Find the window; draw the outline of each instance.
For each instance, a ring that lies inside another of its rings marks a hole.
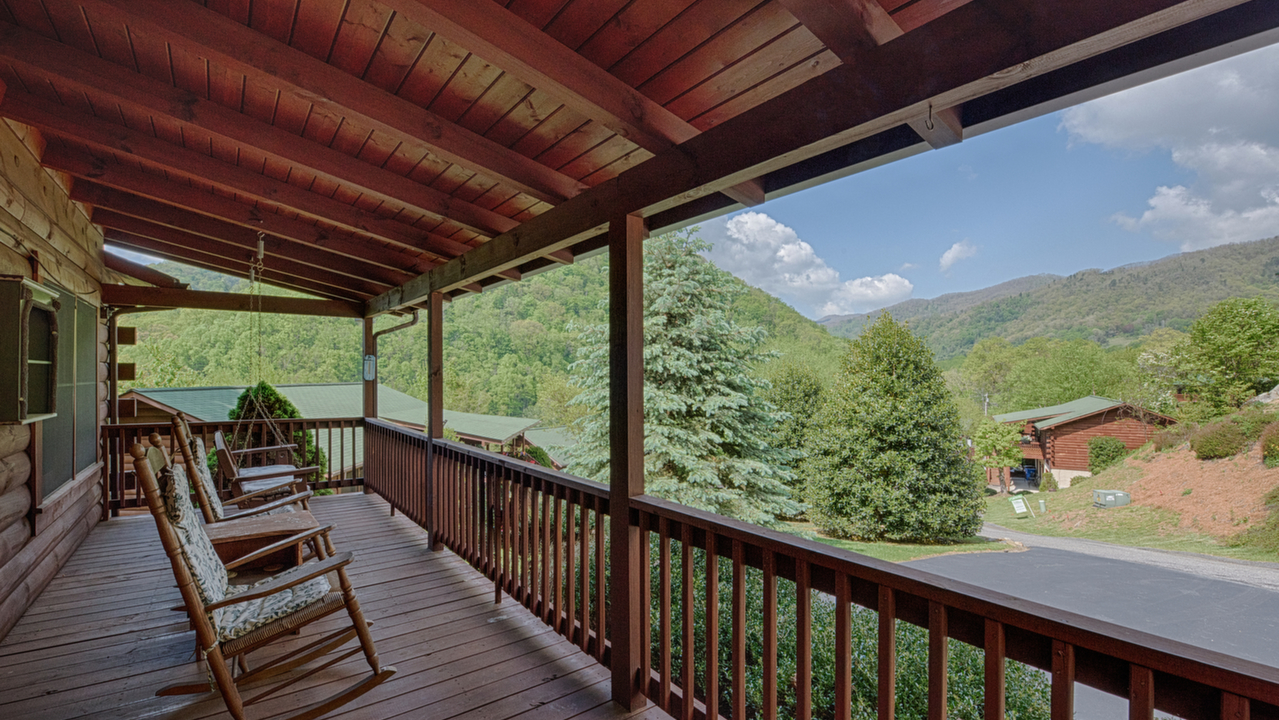
[[[43,422],[42,432],[41,496],[47,498],[81,472],[98,461],[99,446],[98,407],[98,308],[61,288],[57,288],[61,304],[57,317],[59,332],[57,378],[58,415]]]

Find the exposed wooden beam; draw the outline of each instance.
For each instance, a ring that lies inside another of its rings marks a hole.
[[[895,127],[926,113],[928,107],[949,107],[1239,4],[1242,0],[1134,0],[1117,6],[1107,0],[988,0],[959,8],[887,44],[866,50],[857,63],[840,66],[631,169],[468,253],[370,301],[369,311],[376,314],[419,301],[430,292],[441,292],[600,233],[610,217],[635,213],[650,214]]]
[[[104,228],[104,237],[109,245],[146,254],[160,259],[183,264],[245,280],[250,277],[250,263],[204,252],[185,245],[178,245],[110,228]],[[349,290],[341,290],[267,269],[260,274],[259,278],[264,284],[325,298],[363,302],[363,298]]]
[[[23,72],[51,82],[62,92],[73,91],[163,117],[168,120],[200,129],[232,145],[255,149],[269,158],[389,202],[453,222],[487,237],[516,227],[518,221],[417,182],[413,180],[220,105],[202,97],[18,27],[0,21],[0,58]]]
[[[301,247],[334,254],[325,264],[341,262],[338,256],[364,263],[371,263],[401,272],[425,272],[439,263],[430,257],[412,255],[374,243],[336,233],[330,229],[259,208],[129,167],[116,161],[98,161],[87,154],[59,148],[48,148],[41,159],[41,164],[85,180],[75,185],[95,194],[94,199],[86,198],[85,202],[101,205],[116,195],[95,188],[106,187],[192,212],[296,242]]]
[[[250,247],[234,242],[216,239],[122,214],[114,211],[94,208],[90,220],[104,228],[110,228],[154,239],[179,248],[189,248],[214,257],[224,257],[245,265],[251,265],[256,253],[256,247]],[[283,256],[269,256],[265,263],[268,268],[283,275],[310,280],[341,292],[348,292],[360,295],[376,295],[385,284],[356,278],[336,272],[307,265]]]
[[[585,116],[601,123],[652,153],[663,152],[697,135],[697,128],[499,4],[469,0],[381,0],[383,4],[410,19],[454,41],[529,85],[549,94]],[[738,189],[731,185],[722,190],[733,199],[750,206],[760,194],[753,186]]]
[[[905,33],[876,0],[779,0],[799,21],[845,63],[854,64],[867,49],[892,41]],[[962,140],[963,130],[959,108],[952,107],[937,109],[930,108],[927,115],[910,119],[907,123],[934,149],[956,144]]]
[[[205,237],[226,244],[226,253],[242,257],[256,253],[259,238],[258,231],[81,180],[73,186],[70,195],[73,200],[95,206],[95,216],[107,220],[109,216],[101,211],[107,210],[130,217]],[[397,278],[411,277],[412,273],[382,267],[363,261],[335,255],[321,248],[283,240],[265,233],[260,237],[268,263],[278,259],[312,267],[341,276],[393,285]]]
[[[86,4],[136,31],[152,33],[171,44],[244,74],[250,83],[265,80],[323,109],[394,137],[399,141],[424,146],[437,157],[483,174],[552,205],[574,196],[587,188],[585,184],[345,72],[195,3],[175,3],[171,0],[95,0]]]
[[[147,266],[134,262],[114,253],[103,251],[104,266],[112,270],[158,287],[163,287],[179,289],[187,289],[188,285],[171,276]]]
[[[445,248],[426,233],[397,221],[381,217],[325,196],[124,127],[102,122],[96,118],[29,94],[10,91],[0,103],[0,115],[38,128],[48,133],[125,157],[131,157],[176,176],[208,184],[276,206],[283,207],[354,231],[447,257],[454,256],[472,247],[450,240]],[[108,159],[95,157],[95,162],[107,163]]]
[[[262,295],[254,297],[247,294],[200,291],[170,288],[154,288],[134,286],[102,285],[102,302],[109,305],[122,306],[186,308],[248,312],[258,311],[275,314],[359,318],[363,316],[362,308],[358,304],[332,300],[323,300]]]

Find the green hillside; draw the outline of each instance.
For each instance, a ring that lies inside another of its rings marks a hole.
[[[607,259],[602,255],[449,303],[445,309],[445,403],[451,410],[540,417],[550,425],[565,421],[573,412],[564,405],[576,392],[565,384],[581,327],[606,321]],[[258,341],[247,314],[184,309],[127,316],[126,322],[139,328],[139,345],[123,349],[123,360],[138,362],[138,386],[246,384],[253,376]],[[359,380],[361,364],[361,325],[355,320],[268,315],[262,317],[263,377],[272,382],[334,382]],[[801,356],[823,374],[832,373],[845,343],[779,300],[759,290],[747,287],[734,306],[738,323],[760,325],[770,333],[768,347],[784,355]],[[384,337],[381,342],[380,381],[399,390],[426,398],[427,329],[425,323]],[[153,267],[191,284],[192,289],[246,292],[248,283],[214,273],[171,263],[161,263]],[[389,317],[378,320],[379,329],[404,321]]]
[[[1161,327],[1185,329],[1211,305],[1228,297],[1260,297],[1279,301],[1279,237],[1255,242],[1227,245],[1105,271],[1090,269],[1062,278],[1045,275],[1023,278],[981,291],[944,296],[931,301],[910,300],[887,308],[897,318],[910,320],[911,329],[923,334],[941,361],[967,352],[978,340],[999,335],[1016,344],[1032,337],[1068,339],[1089,339],[1108,346],[1124,346]],[[823,319],[832,333],[846,337],[857,337],[870,315]],[[1011,291],[974,303],[975,295],[999,288]]]

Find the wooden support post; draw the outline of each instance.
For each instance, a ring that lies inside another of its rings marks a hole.
[[[378,354],[376,338],[374,336],[374,318],[367,317],[363,319],[363,354],[365,358],[365,368],[363,376],[363,418],[378,418],[378,402],[377,389],[378,383],[376,358]],[[373,357],[372,368],[368,367],[369,357]]]
[[[437,506],[437,489],[435,441],[443,437],[443,365],[442,361],[443,313],[444,298],[442,293],[430,293],[428,303],[428,405],[427,430],[432,442],[428,445],[427,462],[427,505],[428,531],[433,550],[443,550],[444,546],[440,539],[440,531],[444,509]]]
[[[610,571],[612,660],[612,699],[630,711],[644,706],[648,679],[639,677],[643,653],[649,651],[641,645],[644,604],[641,575],[649,570],[642,565],[640,529],[630,524],[630,499],[644,493],[643,324],[643,242],[647,234],[643,218],[628,215],[611,220],[609,235],[610,411]],[[685,691],[691,704],[691,689]]]

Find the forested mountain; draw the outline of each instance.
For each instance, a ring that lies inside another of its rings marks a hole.
[[[960,312],[985,302],[1022,294],[1059,280],[1061,276],[1046,273],[1018,278],[979,290],[944,294],[932,299],[914,298],[903,301],[887,308],[896,320],[910,320],[918,317]],[[844,337],[854,337],[860,333],[863,327],[872,323],[885,309],[868,313],[824,316],[817,321],[833,333]]]
[[[965,353],[980,339],[999,335],[1016,344],[1033,337],[1090,339],[1107,346],[1126,345],[1160,327],[1185,329],[1214,303],[1229,297],[1260,297],[1279,302],[1279,237],[1255,242],[1227,245],[1103,271],[1090,269],[1062,278],[1046,275],[1023,278],[981,291],[943,296],[931,301],[909,300],[887,308],[896,319],[908,319],[912,330],[924,336],[941,361]],[[823,318],[823,324],[834,334],[855,338],[872,315]],[[972,296],[999,288],[1014,289],[1000,296],[967,305]]]
[[[568,366],[573,360],[583,326],[606,322],[607,258],[600,255],[477,295],[459,298],[445,307],[445,403],[451,410],[540,417],[549,425],[566,421],[575,410],[564,406],[577,392],[567,386]],[[253,377],[259,337],[249,314],[184,309],[126,316],[125,323],[139,327],[139,345],[123,349],[123,360],[138,362],[138,386],[247,384]],[[266,315],[260,317],[263,378],[274,383],[358,381],[361,365],[361,332],[358,320]],[[765,327],[770,338],[765,347],[790,357],[800,357],[823,374],[831,374],[845,343],[777,299],[752,287],[733,304],[737,323]],[[380,378],[382,383],[425,399],[426,395],[427,328],[424,320],[416,326],[381,338]],[[193,290],[247,292],[247,282],[169,262],[153,266],[190,284]],[[403,322],[403,318],[379,318],[378,329]],[[263,292],[286,293],[265,287]]]

